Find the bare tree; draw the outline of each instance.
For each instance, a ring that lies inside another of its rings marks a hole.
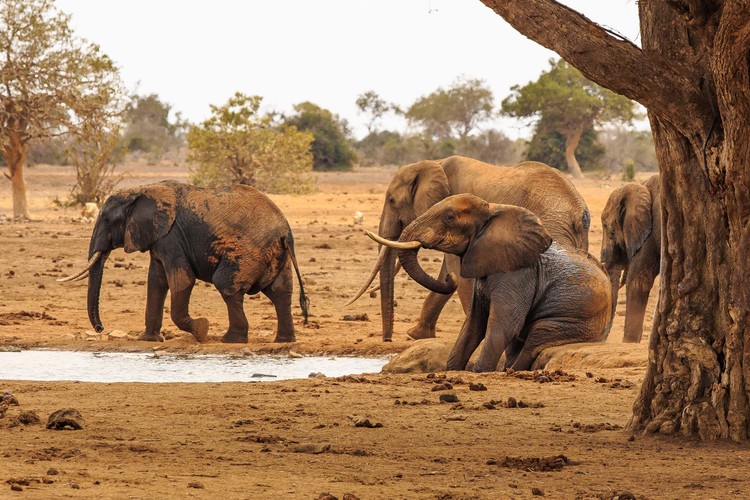
[[[748,439],[750,416],[750,192],[750,2],[739,0],[640,0],[639,5],[642,49],[554,0],[482,0],[523,35],[555,51],[598,84],[636,100],[648,109],[662,180],[663,217],[661,290],[649,346],[650,354],[647,375],[633,409],[631,429],[668,434],[698,435],[705,440],[728,438],[738,441]]]
[[[24,219],[29,218],[26,200],[26,190],[23,175],[29,143],[35,140],[58,136],[75,130],[91,118],[109,114],[118,115],[122,108],[119,99],[123,93],[117,70],[111,60],[99,51],[99,47],[74,36],[69,25],[69,16],[58,11],[51,0],[0,0],[0,150],[7,163],[12,184],[14,217]]]

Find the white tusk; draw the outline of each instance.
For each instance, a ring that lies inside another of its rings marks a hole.
[[[361,288],[355,296],[344,305],[345,308],[354,302],[363,295],[365,291],[370,285],[380,270],[384,262],[386,257],[387,249],[384,247],[382,247],[376,262],[373,268],[369,277]]]
[[[394,268],[394,277],[396,276],[401,269],[401,265],[399,260],[397,260],[395,265]],[[377,291],[380,289],[380,285],[378,284],[369,289],[366,293],[372,293]]]
[[[391,241],[383,238],[369,231],[364,231],[370,238],[379,243],[388,247],[398,249],[405,249],[412,250],[420,248],[422,246],[420,242],[416,241],[405,242],[397,241]]]
[[[72,276],[57,279],[56,281],[61,282],[67,282],[76,280],[81,279],[84,275],[88,274],[89,269],[94,265],[101,255],[101,251],[97,251],[89,260],[86,267],[78,273]]]

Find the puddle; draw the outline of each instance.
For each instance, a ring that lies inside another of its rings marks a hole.
[[[185,355],[141,353],[86,352],[29,350],[18,352],[0,352],[0,380],[111,382],[193,382],[268,381],[305,378],[310,374],[319,372],[329,377],[367,373],[377,373],[388,360],[384,358],[337,357],[322,357],[316,356],[297,358],[262,356],[234,357],[223,355]]]

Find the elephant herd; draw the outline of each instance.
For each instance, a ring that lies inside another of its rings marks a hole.
[[[474,367],[475,371],[494,371],[504,354],[504,368],[528,369],[542,349],[561,344],[605,340],[611,327],[620,286],[627,286],[624,342],[640,342],[648,296],[660,266],[660,186],[658,174],[642,184],[630,183],[613,191],[602,214],[603,236],[600,262],[588,253],[590,212],[574,185],[558,171],[539,162],[524,162],[514,166],[497,167],[470,158],[455,156],[438,161],[423,161],[399,168],[388,188],[377,234],[367,233],[380,244],[378,258],[356,301],[379,274],[383,341],[392,340],[394,309],[394,277],[400,266],[418,283],[429,290],[416,325],[407,332],[414,339],[435,337],[436,321],[451,295],[457,290],[466,318],[448,360],[448,369],[465,369],[473,352],[485,341]],[[248,342],[248,324],[243,309],[244,295],[261,292],[273,302],[277,316],[276,342],[294,342],[295,336],[291,312],[294,274],[299,282],[299,303],[306,323],[309,304],[296,261],[292,231],[282,212],[266,195],[251,187],[238,185],[214,190],[169,181],[119,191],[108,198],[100,212],[91,235],[86,269],[61,281],[89,278],[87,306],[90,322],[98,332],[103,330],[98,307],[105,260],[114,248],[150,253],[144,340],[159,341],[167,290],[171,291],[171,317],[176,326],[203,342],[207,338],[208,320],[191,317],[187,309],[196,278],[214,285],[227,305],[229,323],[223,342]],[[442,268],[436,279],[420,267],[417,255],[421,247],[444,252]]]

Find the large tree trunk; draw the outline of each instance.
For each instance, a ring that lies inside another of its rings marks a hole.
[[[631,429],[668,434],[678,432],[708,440],[723,438],[747,440],[750,417],[750,343],[748,322],[750,298],[750,114],[750,29],[750,5],[736,0],[716,0],[712,2],[641,0],[639,4],[643,50],[603,29],[576,12],[552,0],[482,0],[519,31],[560,54],[593,81],[636,100],[648,108],[662,179],[662,255],[660,296],[650,340],[648,371],[632,412]]]
[[[11,134],[7,144],[3,151],[9,170],[9,175],[12,186],[12,191],[14,218],[24,220],[30,219],[26,198],[26,191],[24,177],[24,169],[27,158],[28,145],[20,140],[15,134]]]
[[[565,131],[565,157],[569,173],[576,178],[584,178],[579,164],[575,155],[575,151],[580,141],[583,131],[583,126],[581,125]]]

